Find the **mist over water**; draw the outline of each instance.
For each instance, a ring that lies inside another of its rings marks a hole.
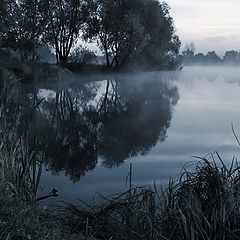
[[[26,112],[33,105],[44,98],[33,117],[34,126],[33,134],[38,135],[38,150],[42,150],[48,145],[46,156],[46,162],[41,181],[39,195],[43,195],[54,187],[58,189],[60,193],[58,200],[64,200],[79,204],[78,198],[91,203],[93,195],[97,192],[109,197],[126,189],[126,177],[128,173],[130,163],[133,162],[133,185],[152,185],[154,181],[158,184],[163,184],[167,182],[170,176],[176,176],[187,161],[196,160],[191,156],[204,156],[217,150],[226,162],[230,162],[234,154],[238,155],[238,147],[231,130],[231,123],[233,123],[236,133],[240,133],[239,121],[240,117],[240,103],[239,68],[232,66],[222,67],[195,67],[185,67],[182,71],[121,74],[87,76],[56,84],[24,85],[19,88],[18,106]],[[24,120],[24,114],[19,114],[19,119]]]

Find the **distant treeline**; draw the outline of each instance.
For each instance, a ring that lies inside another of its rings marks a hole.
[[[179,38],[175,33],[174,23],[169,13],[169,6],[164,2],[160,2],[156,0],[0,0],[0,48],[5,49],[9,49],[20,56],[22,61],[29,61],[36,62],[41,61],[53,52],[56,58],[55,62],[59,64],[64,65],[74,62],[86,62],[90,61],[95,57],[93,52],[81,47],[79,42],[93,42],[99,47],[105,57],[105,63],[107,67],[116,69],[128,67],[130,68],[163,69],[177,68],[179,64],[177,56],[179,52],[180,44]]]
[[[206,54],[200,53],[195,53],[195,45],[192,43],[186,45],[185,49],[179,57],[179,61],[180,61],[185,65],[204,64],[202,65],[213,64],[235,64],[240,65],[240,51],[230,50],[225,52],[225,54],[222,58],[217,55],[215,51],[210,51]]]

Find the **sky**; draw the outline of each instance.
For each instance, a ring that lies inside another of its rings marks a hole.
[[[170,13],[174,20],[175,26],[182,43],[182,50],[187,43],[194,42],[196,48],[196,52],[201,52],[206,53],[209,51],[215,50],[220,56],[224,55],[225,51],[233,49],[239,51],[240,49],[240,0],[166,0],[171,9]]]

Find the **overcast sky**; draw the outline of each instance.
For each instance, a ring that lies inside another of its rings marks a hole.
[[[171,8],[170,13],[174,20],[178,36],[179,34],[183,47],[187,44],[185,43],[194,42],[196,47],[196,51],[205,53],[210,50],[215,50],[220,55],[224,54],[225,51],[233,49],[240,50],[240,0],[165,0]]]

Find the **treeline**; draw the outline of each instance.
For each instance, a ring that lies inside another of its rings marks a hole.
[[[83,48],[72,51],[79,45],[79,41],[94,42],[100,49],[104,55],[106,64],[109,68],[140,67],[147,69],[169,69],[177,68],[179,64],[177,55],[180,47],[180,42],[178,37],[175,33],[173,21],[169,13],[169,8],[166,3],[155,0],[0,0],[0,48],[5,49],[9,49],[18,53],[23,61],[31,61],[36,62],[41,61],[41,50],[49,49],[49,53],[54,52],[58,64],[65,65],[72,62],[77,62],[92,59],[94,56],[93,52]]]
[[[192,43],[186,45],[185,49],[179,57],[180,61],[185,65],[204,64],[202,65],[213,64],[240,64],[240,51],[230,50],[225,52],[225,54],[222,58],[217,55],[215,51],[210,51],[206,54],[200,53],[195,53],[195,45]]]

